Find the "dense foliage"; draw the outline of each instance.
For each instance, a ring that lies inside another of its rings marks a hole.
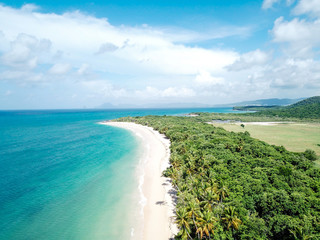
[[[297,103],[284,107],[280,107],[273,109],[264,110],[253,113],[253,115],[260,116],[268,116],[287,117],[291,117],[304,119],[305,118],[316,119],[320,119],[320,96],[316,96],[301,101]]]
[[[242,133],[228,132],[221,128],[216,128],[208,124],[200,122],[197,118],[187,117],[167,117],[149,116],[145,117],[129,117],[120,119],[117,121],[129,121],[152,127],[167,136],[171,141],[171,156],[170,161],[172,166],[165,171],[164,175],[170,177],[177,192],[176,222],[181,232],[174,239],[293,239],[320,239],[320,170],[314,167],[313,161],[317,158],[313,151],[308,150],[303,153],[292,153],[282,147],[270,145],[258,140],[251,138],[248,132]]]

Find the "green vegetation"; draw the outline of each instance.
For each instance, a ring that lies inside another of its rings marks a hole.
[[[298,239],[320,239],[320,169],[314,167],[314,162],[317,157],[313,150],[308,150],[302,153],[289,152],[283,147],[274,146],[250,137],[248,132],[229,132],[221,128],[204,123],[208,118],[208,114],[197,117],[172,117],[164,116],[128,117],[117,120],[133,122],[152,127],[167,136],[171,142],[171,167],[164,172],[165,176],[170,177],[177,192],[176,221],[180,231],[174,239],[281,239],[285,240]]]
[[[276,109],[265,110],[256,112],[251,114],[258,116],[269,116],[284,117],[286,118],[291,117],[303,119],[307,118],[312,119],[319,119],[320,117],[320,96],[316,96],[301,101],[286,107],[280,107]]]

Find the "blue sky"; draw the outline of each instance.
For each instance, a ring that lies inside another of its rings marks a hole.
[[[104,103],[119,105],[127,104],[134,105],[184,103],[220,104],[265,98],[297,98],[319,95],[320,85],[320,61],[319,57],[320,35],[320,5],[317,0],[257,0],[166,1],[59,1],[3,1],[0,5],[0,109],[36,109],[97,107]]]

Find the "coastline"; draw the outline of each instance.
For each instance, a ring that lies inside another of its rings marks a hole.
[[[133,123],[121,122],[101,122],[101,124],[123,128],[132,131],[135,135],[141,139],[143,147],[143,156],[141,160],[143,172],[139,180],[139,187],[142,192],[141,201],[143,205],[143,231],[142,235],[144,240],[160,240],[171,239],[178,231],[176,226],[174,223],[174,212],[175,208],[172,194],[175,194],[169,178],[162,177],[162,172],[169,166],[170,150],[170,140],[163,135],[149,127],[148,127]]]

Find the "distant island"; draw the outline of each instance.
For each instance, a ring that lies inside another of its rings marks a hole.
[[[254,113],[233,114],[197,113],[192,117],[158,116],[132,117],[120,118],[115,121],[130,122],[151,127],[168,137],[171,142],[170,167],[163,173],[165,177],[170,177],[177,194],[175,221],[180,231],[174,239],[289,239],[320,239],[320,170],[315,151],[308,149],[302,152],[292,152],[281,146],[272,145],[251,137],[243,123],[244,132],[229,132],[220,127],[215,127],[209,124],[214,119],[227,119],[254,122],[268,121],[298,120],[320,122],[320,97],[313,97],[285,107],[267,108]]]

